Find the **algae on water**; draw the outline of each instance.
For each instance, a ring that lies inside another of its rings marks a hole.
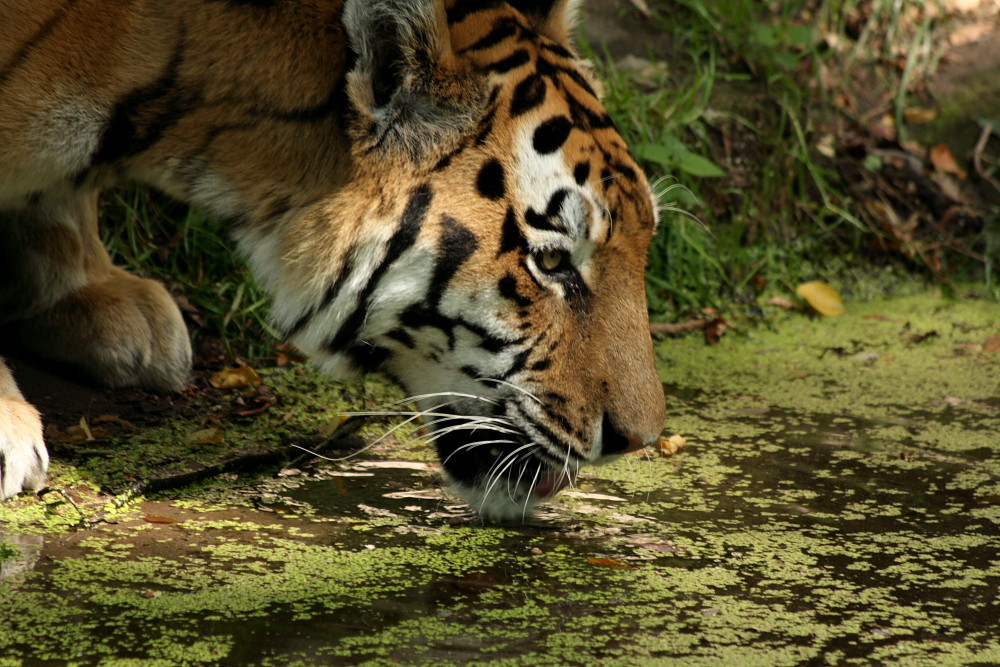
[[[373,470],[359,464],[370,459],[430,458],[412,451],[416,440],[387,440],[353,457],[265,477],[239,474],[126,506],[108,522],[81,529],[71,506],[24,496],[0,508],[0,519],[17,556],[0,563],[8,577],[0,581],[0,665],[67,664],[551,664],[863,664],[890,662],[923,665],[1000,663],[1000,354],[983,343],[1000,332],[1000,305],[979,301],[949,301],[931,294],[852,306],[840,317],[812,320],[794,313],[710,347],[695,338],[663,341],[657,347],[661,375],[668,388],[668,432],[686,436],[689,446],[675,456],[639,455],[584,473],[573,492],[557,499],[524,526],[482,527],[420,466]],[[320,380],[306,375],[309,390],[295,395],[296,409],[315,414],[341,390],[315,388]],[[281,378],[281,392],[295,392],[294,377]],[[33,530],[46,534],[11,540]]]

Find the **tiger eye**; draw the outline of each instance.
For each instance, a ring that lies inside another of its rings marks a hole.
[[[541,253],[540,262],[543,270],[551,272],[557,270],[563,263],[566,258],[566,252],[562,250],[548,250]]]

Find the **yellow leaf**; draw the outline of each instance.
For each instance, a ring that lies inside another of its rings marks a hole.
[[[829,316],[841,315],[844,311],[844,306],[838,292],[826,283],[819,281],[811,281],[799,285],[796,289],[796,293],[801,297],[814,309],[821,314]]]
[[[212,386],[218,389],[233,389],[260,385],[262,381],[260,377],[254,369],[248,366],[247,366],[220,371],[212,375],[209,381]]]
[[[219,429],[213,428],[206,428],[191,433],[186,436],[185,441],[190,444],[206,445],[209,444],[221,444],[223,441],[223,434]]]

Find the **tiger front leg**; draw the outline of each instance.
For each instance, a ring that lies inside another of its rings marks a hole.
[[[48,463],[48,457],[43,441],[41,420],[38,411],[24,400],[7,366],[0,359],[0,501],[26,490],[37,490],[45,484]]]
[[[99,239],[97,217],[97,192],[74,192],[44,197],[21,210],[8,215],[5,233],[0,239],[0,261],[9,267],[0,286],[0,302],[6,319],[11,320],[25,345],[40,356],[77,367],[99,383],[110,387],[137,386],[159,391],[175,391],[186,383],[191,363],[191,347],[181,313],[167,290],[157,281],[138,278],[113,265]]]

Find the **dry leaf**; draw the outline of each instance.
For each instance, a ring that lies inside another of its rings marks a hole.
[[[910,123],[919,124],[928,123],[936,118],[937,112],[933,109],[918,107],[911,107],[904,109],[903,116],[906,122]]]
[[[646,18],[652,18],[652,13],[648,5],[645,0],[630,0],[632,5]]]
[[[85,435],[86,441],[90,441],[94,440],[94,436],[87,422],[86,417],[81,417],[79,421],[79,426]]]
[[[767,302],[767,304],[779,307],[786,310],[799,309],[798,305],[791,301],[782,297],[775,296],[770,298]]]
[[[806,301],[816,311],[827,316],[835,316],[844,313],[844,306],[838,292],[826,283],[819,281],[811,281],[799,285],[796,289],[796,293]]]
[[[687,445],[687,439],[682,436],[676,434],[669,437],[661,436],[658,441],[658,450],[661,456],[671,456],[677,453]]]
[[[950,149],[946,144],[941,143],[932,147],[930,153],[930,161],[936,170],[944,173],[951,174],[961,179],[966,178],[966,171],[961,168]]]
[[[834,136],[829,133],[824,135],[817,141],[816,146],[817,151],[822,155],[828,158],[832,159],[836,157],[836,149]]]
[[[704,331],[706,342],[711,345],[718,344],[722,336],[728,328],[728,324],[724,318],[718,317],[706,323]]]
[[[308,359],[295,346],[289,343],[276,344],[275,349],[277,353],[276,358],[276,364],[279,366],[285,366],[291,363],[302,363]]]
[[[995,352],[1000,351],[1000,335],[993,335],[988,337],[983,344],[982,350],[986,352]]]
[[[254,405],[242,410],[234,411],[232,415],[243,417],[250,416],[262,413],[277,403],[277,397],[269,395],[258,395],[249,400]]]
[[[150,514],[145,515],[145,520],[150,523],[167,524],[177,523],[177,520],[165,516]]]
[[[212,375],[209,381],[212,386],[218,389],[233,389],[259,385],[263,382],[261,378],[254,369],[248,366],[223,370]]]

